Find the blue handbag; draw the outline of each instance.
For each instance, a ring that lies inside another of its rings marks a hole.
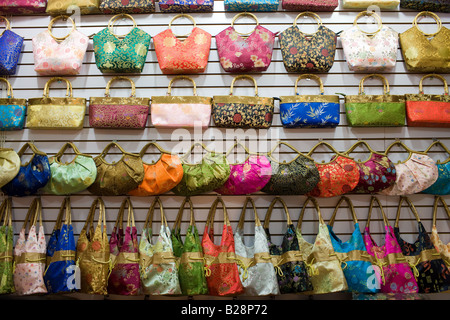
[[[439,160],[436,161],[436,165],[438,169],[438,177],[436,181],[429,187],[420,193],[439,195],[450,195],[450,152],[443,143],[439,141],[435,141],[426,149],[425,153],[428,153],[431,148],[436,145],[440,145],[442,147],[449,157],[442,162]]]
[[[225,11],[245,11],[262,12],[277,11],[279,4],[279,0],[225,0],[224,3]]]
[[[47,154],[37,149],[35,145],[29,142],[28,142],[18,151],[18,156],[22,157],[26,149],[30,148],[33,153],[31,160],[25,164],[21,164],[18,174],[12,180],[2,187],[2,191],[9,196],[19,196],[17,197],[35,195],[40,191],[38,190],[42,188],[46,185],[50,178],[50,169],[49,160]]]
[[[20,130],[24,128],[26,109],[26,99],[15,99],[13,96],[13,90],[9,81],[4,78],[0,77],[0,81],[5,82],[7,87],[7,98],[0,98],[0,131]]]
[[[8,20],[4,17],[0,15],[0,20],[3,19],[6,23],[6,29],[0,37],[0,75],[15,75],[16,71],[24,40],[24,38],[10,30],[10,24]]]
[[[159,7],[161,12],[178,12],[182,13],[203,12],[212,12],[214,5],[214,0],[159,0]]]
[[[319,76],[312,74],[302,74],[297,79],[295,83],[295,96],[280,96],[280,116],[283,127],[288,128],[296,128],[300,127],[313,128],[334,128],[339,124],[340,118],[340,112],[339,95],[324,95],[323,82]],[[306,78],[310,78],[316,80],[320,86],[320,95],[299,95],[297,91],[299,79],[300,80]]]

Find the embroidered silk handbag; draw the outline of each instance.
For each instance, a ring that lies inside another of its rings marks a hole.
[[[338,0],[325,0],[321,1],[305,0],[282,0],[282,9],[289,11],[310,11],[314,12],[333,11],[339,4]]]
[[[405,124],[406,114],[405,99],[404,95],[391,95],[390,92],[388,80],[383,76],[379,74],[370,74],[363,77],[360,82],[358,95],[349,95],[345,96],[345,108],[348,125],[352,127],[371,127],[394,126],[404,126]],[[364,81],[369,78],[373,78],[374,76],[382,80],[384,85],[384,95],[366,95],[364,89]]]
[[[247,12],[243,12],[236,15],[231,22],[231,26],[223,30],[215,36],[217,48],[220,64],[224,71],[234,73],[260,72],[267,70],[271,62],[275,38],[277,34],[259,25],[257,18],[254,14]],[[250,33],[242,33],[235,30],[234,23],[238,18],[245,15],[250,17],[256,21],[256,27]]]
[[[159,158],[156,162],[146,163],[143,159],[144,172],[144,176],[143,180],[136,189],[131,190],[128,194],[132,196],[146,196],[163,194],[174,188],[181,180],[183,176],[183,169],[181,161],[178,155],[172,154],[170,152],[163,149],[155,142],[150,142],[142,148],[139,155],[141,159],[144,157],[145,153],[150,146],[155,146],[161,153]]]
[[[224,3],[225,11],[244,11],[261,12],[268,12],[277,11],[279,4],[279,0],[225,0]]]
[[[433,244],[429,235],[421,221],[415,206],[408,197],[401,196],[399,201],[394,229],[394,233],[405,257],[413,272],[419,288],[419,293],[433,293],[440,292],[442,287],[449,288],[450,282],[450,272],[440,254]],[[406,201],[410,209],[413,213],[416,219],[418,226],[418,235],[414,242],[409,242],[403,239],[400,229],[400,223],[399,219],[403,201]]]
[[[172,229],[171,237],[174,255],[177,257],[178,273],[182,295],[193,295],[208,294],[208,289],[204,270],[202,246],[195,220],[193,204],[190,198],[186,197],[182,202]],[[187,202],[189,204],[190,214],[189,225],[186,231],[184,243],[181,234],[182,215]]]
[[[14,1],[8,0],[0,0],[0,15],[28,15],[45,13],[47,4],[47,0],[18,0]]]
[[[403,254],[400,246],[395,236],[394,231],[387,218],[382,206],[377,197],[372,196],[370,202],[369,211],[363,237],[367,251],[373,258],[375,280],[371,285],[380,289],[380,293],[418,293],[419,289],[413,273]],[[385,236],[383,245],[379,245],[373,240],[370,229],[370,222],[372,210],[375,201],[381,212],[384,225]]]
[[[214,191],[220,194],[237,195],[244,195],[259,192],[268,182],[271,179],[272,169],[270,162],[266,156],[251,152],[243,145],[239,141],[227,152],[226,156],[228,157],[233,149],[239,145],[243,147],[246,153],[246,159],[241,163],[230,163],[230,174],[228,180],[219,188]]]
[[[443,127],[450,128],[450,100],[447,82],[445,78],[436,74],[429,74],[422,77],[419,84],[419,94],[405,94],[406,104],[406,113],[407,125],[413,127]],[[444,86],[444,95],[424,94],[423,89],[423,79],[435,77],[443,82]]]
[[[149,209],[140,240],[139,247],[141,278],[141,289],[142,293],[150,295],[178,295],[182,293],[181,291],[176,262],[176,258],[174,254],[170,229],[167,223],[162,203],[157,196]],[[157,203],[161,214],[161,224],[158,237],[156,243],[153,242],[153,222],[154,210]]]
[[[245,295],[254,296],[276,295],[280,294],[276,272],[274,268],[270,254],[269,247],[267,240],[267,236],[259,219],[255,204],[252,198],[247,197],[244,204],[234,236],[235,240],[235,251],[240,273],[239,276],[245,291]],[[254,232],[252,246],[246,246],[244,236],[244,226],[245,214],[248,203],[251,203],[254,214]]]
[[[7,87],[7,98],[0,98],[0,131],[22,130],[24,126],[25,122],[25,118],[27,107],[27,100],[14,98],[13,94],[13,90],[11,85],[9,81],[2,77],[0,77],[0,81],[4,82]]]
[[[16,74],[16,70],[22,49],[24,40],[24,38],[11,30],[10,23],[6,17],[0,16],[0,20],[4,20],[6,25],[4,30],[0,37],[0,75],[12,75]],[[1,6],[0,9],[1,12]]]
[[[97,169],[97,174],[94,182],[88,188],[90,193],[100,196],[125,195],[132,190],[136,189],[144,179],[144,171],[143,162],[139,155],[127,152],[116,142],[110,142],[105,148],[100,155],[94,158]],[[105,161],[106,156],[112,147],[117,147],[122,154],[122,156],[119,161],[111,163]]]
[[[342,269],[344,273],[348,287],[348,291],[359,293],[376,293],[378,289],[370,285],[370,274],[373,273],[373,267],[371,257],[367,252],[359,224],[352,201],[347,196],[342,196],[339,200],[327,225],[332,245],[336,255],[341,264]],[[354,230],[347,241],[343,242],[333,230],[336,214],[341,205],[345,200],[351,213],[353,222]]]
[[[272,175],[269,181],[261,191],[269,194],[282,195],[300,195],[305,194],[314,189],[319,182],[320,178],[319,172],[314,163],[312,158],[301,153],[291,145],[285,142],[278,142],[268,154],[272,170]],[[296,155],[290,162],[282,161],[274,153],[277,147],[281,147],[283,144],[296,153]]]
[[[6,197],[2,202],[0,206],[0,221],[4,220],[3,223],[0,227],[0,254],[2,258],[0,260],[0,294],[7,294],[14,293],[15,291],[13,276],[14,263],[13,248],[14,244],[13,242],[14,232],[12,224],[12,201],[10,197]]]
[[[73,97],[72,85],[70,81],[64,78],[54,77],[47,82],[44,88],[44,93],[42,98],[32,98],[28,100],[28,109],[26,125],[29,129],[56,129],[81,130],[83,127],[86,110],[86,98],[81,98]],[[67,87],[66,93],[66,97],[50,97],[49,92],[50,84],[56,81],[59,82],[65,82]]]
[[[398,6],[400,2],[400,0],[343,0],[343,8],[346,9],[365,9],[372,5],[375,6],[379,7],[381,9],[386,9],[390,10],[397,9]]]
[[[46,11],[48,14],[53,16],[56,15],[65,14],[69,13],[70,15],[73,11],[82,15],[89,14],[96,14],[100,13],[99,8],[100,2],[103,0],[48,0]]]
[[[126,13],[130,14],[151,13],[155,12],[155,0],[129,0],[125,1],[121,0],[102,0],[100,4],[99,9],[102,13],[107,14],[115,14]]]
[[[420,11],[442,12],[449,13],[450,13],[450,4],[445,0],[400,0],[400,8],[409,9]]]
[[[213,101],[212,114],[215,125],[219,127],[236,128],[268,129],[272,124],[274,109],[274,98],[266,97],[259,97],[257,84],[254,78],[248,75],[240,75],[233,78],[230,89],[230,94],[226,96],[213,96]],[[255,87],[255,96],[233,96],[233,88],[235,81],[241,79],[248,79],[252,81]]]
[[[140,287],[140,275],[138,239],[137,231],[134,218],[134,211],[130,200],[127,196],[122,202],[116,221],[116,223],[111,234],[109,243],[110,247],[110,255],[113,267],[108,279],[108,294],[130,295],[138,295]],[[123,228],[123,217],[126,205],[128,209],[127,224],[125,230]]]
[[[335,56],[337,39],[337,34],[328,28],[322,25],[322,21],[318,15],[312,12],[302,12],[296,17],[292,26],[286,29],[279,34],[279,39],[283,62],[286,71],[291,72],[307,73],[314,72],[328,72],[333,65]],[[297,25],[297,21],[301,16],[314,18],[318,24],[317,32],[311,34],[302,33]]]
[[[432,225],[431,240],[433,244],[436,249],[440,254],[442,259],[446,265],[448,270],[450,270],[450,243],[444,243],[441,237],[437,228],[437,218],[438,204],[440,201],[446,214],[446,219],[449,218],[450,220],[450,210],[447,204],[444,199],[440,196],[435,196],[433,208],[433,220]],[[446,285],[441,288],[442,291],[446,291],[449,289]]]
[[[136,22],[130,14],[120,14],[114,16],[109,20],[108,27],[103,29],[93,36],[94,54],[97,67],[103,73],[142,73],[148,53],[151,40],[151,36],[142,29],[138,28]],[[133,28],[126,35],[118,35],[114,33],[113,28],[115,22],[119,19],[125,17],[133,21]]]
[[[282,124],[284,128],[334,128],[339,125],[340,119],[340,109],[339,96],[335,95],[324,95],[323,83],[320,77],[314,74],[302,74],[297,79],[295,83],[295,96],[280,96],[280,116]],[[299,80],[307,78],[306,79],[314,79],[320,86],[320,95],[299,95],[297,89]]]
[[[309,270],[304,259],[303,254],[300,250],[294,225],[290,217],[288,209],[283,199],[277,196],[272,201],[266,213],[263,225],[266,235],[273,266],[275,267],[279,288],[280,294],[289,293],[299,293],[313,290],[313,286],[311,280]],[[281,244],[278,245],[273,242],[269,228],[272,212],[277,202],[280,202],[286,215],[287,228],[283,235]]]
[[[434,184],[438,177],[438,168],[435,161],[424,152],[413,151],[400,141],[398,140],[394,142],[386,149],[385,154],[387,155],[393,146],[398,145],[402,147],[405,151],[409,153],[408,158],[395,164],[396,176],[396,180],[393,185],[381,191],[380,194],[389,195],[407,195],[421,192]]]
[[[181,196],[190,196],[210,192],[219,188],[228,180],[231,170],[225,154],[218,153],[209,150],[202,144],[194,143],[191,147],[190,151],[181,157],[183,169],[183,177],[179,184],[172,189],[175,194]],[[191,163],[187,162],[187,158],[192,151],[194,150],[195,146],[201,146],[206,151],[206,155],[202,155],[202,161],[199,163]]]
[[[150,106],[150,99],[146,98],[136,97],[136,90],[134,82],[127,77],[117,76],[108,81],[105,92],[105,97],[91,97],[89,105],[89,123],[91,127],[98,128],[114,128],[143,129],[146,127]],[[131,86],[131,93],[130,97],[110,97],[110,88],[112,83],[119,80],[125,80],[130,82]]]
[[[43,277],[46,266],[46,241],[42,219],[42,206],[40,198],[34,198],[29,208],[14,248],[14,283],[16,295],[27,295],[48,293]],[[27,226],[29,223],[29,228],[27,234]],[[39,225],[36,224],[39,218]]]
[[[360,173],[356,162],[351,158],[342,153],[338,152],[332,145],[324,141],[321,141],[313,147],[307,155],[309,158],[318,146],[323,145],[332,150],[335,154],[330,161],[326,163],[322,162],[323,163],[314,162],[319,172],[320,180],[314,188],[314,189],[306,194],[312,197],[331,197],[340,195],[351,192],[358,184],[360,176]]]
[[[185,76],[175,76],[169,83],[167,94],[166,96],[153,96],[151,99],[151,121],[153,126],[157,128],[193,128],[197,127],[206,128],[209,126],[211,118],[212,98],[203,96],[198,96],[195,81],[189,77]],[[193,88],[193,96],[172,96],[171,93],[173,83],[178,80],[184,80],[182,79],[191,81]]]
[[[160,11],[165,13],[170,12],[182,12],[186,13],[197,12],[212,12],[214,7],[214,0],[162,0],[158,2]]]
[[[19,155],[11,148],[0,148],[0,188],[4,186],[14,179],[19,172],[21,163]]]
[[[167,29],[154,36],[154,42],[155,50],[159,66],[163,74],[195,74],[202,73],[206,70],[211,46],[211,34],[202,29],[198,28],[193,17],[186,14],[178,14],[171,20]],[[185,35],[178,35],[173,32],[171,28],[173,21],[181,17],[186,17],[192,21],[193,27],[190,33]],[[178,38],[187,37],[182,41]]]
[[[235,251],[235,245],[232,228],[228,216],[226,206],[222,198],[217,197],[211,206],[206,222],[201,244],[204,253],[206,277],[209,294],[213,296],[221,296],[238,295],[244,292],[244,288],[239,277],[239,274]],[[222,206],[224,215],[224,220],[221,238],[220,245],[216,245],[214,241],[214,219],[219,202]]]
[[[10,196],[19,196],[17,197],[35,195],[48,183],[51,174],[49,160],[47,154],[41,151],[31,142],[27,142],[22,147],[17,154],[22,157],[27,149],[31,149],[32,153],[31,159],[25,163],[21,162],[19,172],[9,183],[2,187],[3,192]]]
[[[436,181],[429,187],[422,191],[422,193],[438,195],[450,195],[450,151],[446,147],[441,141],[437,140],[430,145],[424,152],[428,154],[431,148],[436,145],[441,146],[446,153],[448,158],[441,162],[440,159],[436,160],[436,165],[438,169],[438,177]]]
[[[49,181],[44,188],[44,192],[56,195],[65,195],[74,194],[85,190],[96,180],[97,170],[95,162],[91,155],[81,153],[73,143],[69,142],[63,145],[63,146],[55,156],[49,158],[50,171],[51,173]],[[75,154],[73,158],[70,162],[62,162],[61,160],[68,148],[71,148]]]
[[[450,73],[450,56],[448,52],[450,49],[450,29],[446,28],[438,16],[432,12],[426,11],[422,11],[413,19],[413,27],[399,34],[399,38],[401,50],[405,63],[407,71],[414,72],[421,72]],[[418,25],[418,18],[422,16],[429,16],[436,20],[438,27],[438,31],[433,34],[428,34],[422,31]]]
[[[93,201],[85,223],[79,235],[76,250],[76,260],[80,270],[81,287],[80,292],[90,294],[107,295],[108,278],[112,268],[112,261],[110,255],[110,248],[108,238],[106,221],[105,204],[100,196]],[[99,210],[99,216],[97,224],[94,230],[94,217],[97,206]]]
[[[377,193],[393,185],[396,180],[396,171],[394,163],[384,154],[373,150],[368,143],[362,140],[360,140],[344,153],[349,156],[359,145],[364,145],[371,154],[364,160],[355,160],[359,170],[360,174],[359,182],[353,190],[354,193]]]
[[[79,274],[79,268],[76,264],[76,245],[72,223],[72,217],[70,199],[69,197],[65,197],[61,205],[57,219],[53,230],[48,241],[46,254],[47,258],[47,267],[44,274],[44,278],[45,284],[49,293],[67,293],[74,292],[80,289],[77,285],[77,281],[73,279]]]
[[[391,28],[383,25],[380,16],[372,11],[363,11],[358,14],[355,19],[352,27],[342,32],[340,35],[342,46],[347,64],[350,71],[355,71],[376,72],[392,70],[396,64],[398,48],[398,33]],[[358,24],[358,19],[363,16],[374,17],[378,24],[378,29],[374,32],[363,31]]]

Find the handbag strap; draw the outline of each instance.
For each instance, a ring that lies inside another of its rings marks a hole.
[[[167,93],[168,96],[171,96],[171,91],[173,83],[178,80],[190,80],[193,85],[193,95],[196,96],[197,96],[196,84],[194,80],[191,78],[190,77],[181,75],[182,76],[175,76],[169,83]]]
[[[297,227],[295,227],[299,230],[301,230],[301,227],[303,220],[304,213],[307,206],[308,202],[312,202],[313,205],[318,215],[320,225],[321,224],[325,224],[325,223],[322,217],[319,205],[316,199],[312,197],[308,196],[306,200],[303,205],[297,224]]]
[[[275,145],[267,154],[270,159],[276,162],[280,162],[277,159],[272,156],[273,152],[279,147],[283,145],[285,145],[296,153],[297,153],[297,157],[294,158],[291,162],[295,160],[299,155],[301,155],[313,161],[314,159],[308,155],[303,154],[290,144],[286,142],[282,141],[278,141]],[[286,163],[285,161],[282,163]]]
[[[436,195],[434,200],[433,211],[433,219],[432,226],[435,227],[436,227],[436,222],[437,210],[438,202],[441,202],[446,212],[449,219],[450,219],[450,210],[443,197],[439,196]]]
[[[4,16],[0,16],[0,22],[1,20],[5,21],[5,30],[11,30],[10,21]],[[2,33],[3,35],[4,30]]]
[[[323,83],[320,77],[314,74],[301,74],[297,79],[295,83],[295,94],[298,95],[298,82],[302,79],[312,79],[316,81],[319,85],[320,89],[320,94],[323,95],[324,93],[324,88]]]
[[[123,227],[123,216],[125,209],[126,205],[128,209],[127,220],[127,227],[135,227],[134,210],[131,201],[129,197],[126,197],[122,202],[119,211],[115,224],[116,227],[118,227],[120,222],[120,226]]]
[[[252,207],[254,213],[254,216],[255,226],[261,226],[261,222],[258,216],[256,207],[254,201],[251,197],[246,197],[241,213],[238,224],[237,228],[242,230],[244,226],[245,220],[245,215],[248,203],[249,203],[253,206]]]
[[[191,197],[185,197],[178,211],[178,212],[173,228],[175,230],[179,230],[181,227],[181,223],[183,212],[184,212],[186,203],[190,204],[189,205],[190,215],[190,226],[194,226],[195,224],[195,220],[194,213],[193,204],[190,198]]]
[[[432,37],[436,35],[441,30],[442,26],[442,22],[438,15],[435,14],[435,13],[428,11],[421,11],[423,12],[419,12],[415,17],[412,24],[415,27],[420,31],[421,31],[424,36],[428,37]],[[432,34],[428,34],[422,31],[418,26],[418,18],[422,16],[428,16],[433,18],[436,22],[438,26],[438,30],[434,33]]]
[[[14,98],[13,97],[13,91],[12,87],[10,83],[6,78],[0,77],[0,81],[4,82],[6,84],[7,92],[7,97],[10,99]]]
[[[400,196],[396,217],[395,224],[394,226],[398,228],[399,224],[399,219],[402,205],[403,201],[406,201],[409,207],[413,213],[418,223],[419,221],[420,223],[420,218],[415,207],[409,198],[405,196]]]
[[[253,14],[249,12],[241,12],[234,16],[231,23],[231,26],[236,33],[242,36],[244,36],[252,34],[259,25],[259,22],[256,16]],[[242,33],[235,30],[234,25],[235,21],[242,16],[248,16],[255,20],[256,24],[255,28],[251,31],[247,33]]]
[[[131,153],[124,150],[117,142],[114,141],[110,143],[105,147],[100,155],[100,157],[104,158],[108,153],[112,147],[116,147],[124,154],[135,156],[135,155]]]
[[[233,79],[230,88],[230,95],[233,95],[233,89],[234,83],[238,80],[243,79],[247,79],[252,80],[255,88],[255,97],[258,97],[258,90],[256,81],[252,76],[246,75],[239,75],[234,78]]]
[[[380,74],[371,74],[364,76],[361,80],[359,85],[359,89],[358,94],[361,95],[365,95],[364,86],[364,81],[369,78],[373,78],[375,77],[381,79],[383,86],[384,93],[385,95],[389,95],[390,94],[390,90],[388,81],[385,77]]]
[[[131,85],[131,93],[130,97],[135,97],[136,95],[136,90],[134,81],[129,78],[125,76],[116,76],[114,77],[108,81],[105,91],[105,97],[110,97],[110,88],[112,83],[116,81],[123,80],[129,81]]]
[[[307,153],[307,156],[311,156],[311,155],[318,147],[322,145],[327,147],[332,151],[338,155],[349,157],[338,151],[329,143],[321,140]]]
[[[53,39],[57,41],[61,41],[64,40],[70,36],[70,34],[76,30],[76,26],[75,22],[70,16],[64,15],[60,15],[55,17],[49,22],[48,29],[50,35]],[[71,30],[66,36],[62,37],[58,37],[54,36],[51,30],[52,30],[53,24],[58,20],[62,20],[67,21],[65,20],[70,20],[72,24],[72,28]]]
[[[389,222],[382,206],[379,200],[376,196],[372,196],[370,201],[368,215],[366,223],[366,227],[369,226],[370,221],[374,203],[376,202],[381,212],[383,219],[384,224],[385,226],[389,226]]]
[[[167,228],[168,226],[168,225],[165,217],[163,205],[159,197],[155,197],[155,198],[150,207],[148,211],[146,219],[144,224],[144,228],[152,228],[154,212],[156,204],[158,204],[160,210],[161,220],[161,224],[166,226]]]
[[[157,143],[152,141],[152,142],[147,143],[141,150],[139,154],[140,157],[142,158],[145,154],[149,147],[152,146],[156,147],[161,153],[168,154],[172,154],[171,152],[164,149]]]
[[[22,157],[25,151],[29,148],[33,151],[33,154],[38,154],[43,156],[47,156],[47,154],[45,152],[41,151],[31,142],[26,142],[21,148],[18,152],[19,157]]]
[[[302,16],[308,16],[313,18],[313,19],[317,21],[318,27],[322,26],[322,21],[320,17],[320,16],[313,12],[306,11],[298,14],[296,18],[294,19],[293,26],[296,27],[297,25],[297,20]],[[302,33],[307,36],[311,36],[315,33],[310,34]]]
[[[279,202],[281,203],[286,214],[287,220],[287,225],[291,225],[293,224],[290,216],[288,208],[286,204],[282,198],[278,196],[276,196],[272,201],[266,213],[264,220],[264,226],[263,224],[264,229],[268,229],[269,227],[270,220],[272,213],[274,207],[277,202]]]
[[[357,218],[352,201],[347,197],[342,195],[338,202],[328,223],[331,226],[333,226],[335,220],[336,214],[340,206],[344,201],[347,202],[349,208],[352,215],[353,222],[356,224],[358,222]]]
[[[0,206],[0,220],[4,219],[3,220],[3,226],[6,226],[11,227],[12,225],[12,202],[11,197],[6,197],[2,202]]]
[[[54,77],[47,81],[47,82],[45,85],[43,94],[44,98],[48,98],[49,97],[49,93],[50,85],[54,82],[58,81],[63,81],[65,82],[67,87],[66,92],[66,97],[70,97],[70,99],[73,95],[72,90],[72,86],[70,81],[64,78],[60,77]]]
[[[448,158],[442,162],[439,160],[436,161],[436,164],[440,164],[449,162],[450,160],[450,150],[439,140],[437,140],[430,144],[430,146],[423,152],[427,154],[428,154],[431,148],[437,145],[437,146],[441,146],[444,151],[448,154]]]
[[[195,143],[191,145],[190,149],[181,157],[181,160],[184,161],[192,152],[196,146],[201,146],[202,148],[203,149],[209,153],[214,153],[214,152],[208,149],[204,144],[199,142],[195,142]]]
[[[42,226],[42,205],[40,197],[35,197],[37,198],[34,198],[29,208],[25,219],[22,228],[24,230],[26,230],[28,223],[30,223],[30,228],[36,225],[38,216],[39,216],[39,225]]]
[[[444,95],[449,95],[448,85],[446,79],[440,75],[436,74],[429,74],[422,77],[419,84],[419,92],[420,94],[424,94],[423,89],[423,80],[427,78],[431,78],[435,77],[443,82],[444,86]]]
[[[385,151],[385,155],[387,155],[394,146],[397,145],[401,146],[405,151],[409,152],[410,156],[414,153],[416,153],[426,155],[426,152],[415,151],[406,146],[402,141],[398,140],[396,140],[387,147]]]
[[[169,23],[169,29],[171,29],[172,25],[173,22],[177,19],[184,17],[189,19],[193,24],[193,30],[196,26],[196,22],[194,18],[190,15],[182,13],[181,13],[172,18],[172,19]],[[179,35],[175,34],[172,30],[173,35],[177,37],[186,37],[190,35],[192,31],[184,35]]]
[[[226,205],[221,197],[217,197],[211,206],[206,222],[206,228],[212,227],[214,223],[216,211],[217,211],[217,207],[219,203],[223,206],[222,207],[224,215],[224,225],[227,226],[231,226],[228,216]]]
[[[66,196],[68,197],[64,197],[63,201],[60,208],[54,228],[54,230],[60,230],[62,226],[63,215],[64,216],[64,220],[66,225],[70,225],[72,221],[71,218],[71,210],[70,197]]]
[[[58,160],[61,158],[68,148],[71,148],[74,152],[77,155],[81,155],[89,157],[91,157],[91,155],[81,153],[74,143],[70,142],[66,142],[54,157]]]
[[[382,20],[380,16],[374,11],[362,11],[356,16],[354,21],[353,24],[355,26],[363,33],[370,35],[372,35],[372,36],[379,32],[382,28]],[[376,21],[378,25],[378,29],[374,32],[369,32],[362,30],[359,26],[357,22],[363,16],[373,17]]]
[[[137,27],[137,24],[133,17],[130,15],[125,13],[121,13],[114,16],[109,20],[108,24],[108,28],[112,35],[113,35],[117,38],[123,38],[127,36],[131,31],[131,29],[127,34],[121,35],[116,35],[113,31],[113,26],[116,21],[122,18],[122,19],[127,18],[133,22],[133,29]]]

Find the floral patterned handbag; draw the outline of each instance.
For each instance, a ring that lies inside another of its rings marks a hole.
[[[100,4],[99,9],[102,13],[107,14],[115,14],[126,13],[130,14],[151,13],[155,12],[155,0],[125,0],[127,1],[119,0],[102,0]]]
[[[0,20],[4,20],[6,25],[4,30],[0,37],[0,75],[15,75],[17,67],[24,42],[24,38],[11,30],[10,23],[6,17],[0,16]],[[1,6],[0,9],[1,12]]]
[[[21,163],[19,155],[11,148],[4,148],[0,147],[0,188],[4,186],[16,177],[20,170],[20,165]]]
[[[160,11],[165,13],[170,12],[183,12],[187,13],[196,12],[212,12],[214,7],[214,0],[160,0],[158,2]]]
[[[151,40],[151,36],[143,30],[137,27],[136,22],[132,16],[128,14],[120,14],[112,17],[109,21],[108,26],[93,36],[94,54],[97,67],[103,73],[142,73],[148,53]],[[118,35],[113,32],[114,23],[121,18],[127,18],[133,21],[133,27],[126,35]]]
[[[422,77],[419,84],[419,94],[405,94],[406,104],[406,113],[407,125],[413,127],[441,127],[450,128],[450,99],[447,82],[445,78],[436,74],[429,74]],[[432,78],[435,77],[443,82],[444,86],[444,95],[424,94],[423,91],[423,80],[427,78]]]
[[[81,98],[73,97],[72,85],[70,81],[64,78],[59,77],[55,77],[46,82],[42,98],[34,98],[28,99],[28,110],[27,114],[26,127],[30,129],[55,129],[59,130],[63,129],[72,130],[79,130],[83,129],[85,113],[86,113],[86,98]],[[50,85],[54,82],[65,82],[67,87],[66,92],[66,97],[50,97],[49,94]]]
[[[386,9],[390,10],[397,9],[400,2],[400,0],[343,0],[343,8],[346,9],[365,9],[369,7],[370,6],[376,6],[381,9]]]
[[[115,128],[143,129],[146,127],[150,106],[150,98],[144,98],[136,97],[136,91],[134,82],[130,78],[122,76],[117,76],[108,81],[105,91],[105,97],[91,97],[89,105],[89,123],[91,127],[98,128]],[[112,83],[119,80],[125,80],[130,82],[131,86],[131,93],[130,97],[110,97],[110,88]]]
[[[388,80],[383,76],[379,74],[370,74],[363,77],[360,82],[358,95],[349,95],[345,96],[345,104],[346,116],[349,126],[354,127],[370,127],[393,126],[404,126],[406,118],[405,95],[391,95],[390,92]],[[384,95],[366,95],[364,89],[364,80],[375,77],[380,78],[384,86]]]
[[[272,124],[274,108],[274,98],[266,97],[259,97],[257,84],[254,78],[248,75],[240,75],[233,78],[230,88],[230,94],[226,96],[213,96],[213,101],[212,114],[215,125],[219,127],[236,128],[268,129]],[[233,96],[233,88],[235,81],[241,79],[247,79],[252,80],[255,87],[255,96]]]
[[[340,110],[339,95],[324,95],[323,83],[320,77],[314,74],[302,74],[297,79],[295,83],[295,96],[280,96],[280,116],[283,127],[288,128],[334,128],[339,125],[340,119]],[[298,95],[298,82],[302,79],[313,79],[320,85],[320,95]]]
[[[440,254],[442,259],[445,263],[450,272],[450,243],[445,244],[442,240],[438,231],[436,222],[437,216],[438,207],[438,203],[441,202],[446,214],[446,218],[450,218],[450,210],[447,204],[444,199],[440,196],[435,196],[433,208],[433,220],[432,225],[431,240],[435,248]],[[441,287],[441,291],[448,291],[450,288],[447,284]],[[444,280],[447,280],[444,282],[448,282],[448,278]]]
[[[0,98],[0,131],[22,130],[24,126],[25,122],[25,118],[27,107],[27,99],[20,99],[14,98],[12,86],[8,80],[0,76],[0,81],[5,83],[7,87],[7,98]]]
[[[400,0],[400,8],[416,10],[417,11],[424,11],[439,12],[450,13],[450,3],[447,2],[449,1],[443,0]]]
[[[258,19],[254,14],[247,12],[242,12],[234,16],[230,27],[223,30],[215,36],[217,48],[220,64],[224,71],[233,73],[256,72],[266,71],[271,63],[272,56],[275,38],[277,34],[259,25]],[[256,28],[248,33],[242,33],[235,30],[234,23],[240,16],[248,16],[256,21]]]
[[[212,98],[203,96],[198,96],[195,81],[189,77],[185,76],[175,76],[169,83],[167,94],[166,96],[152,96],[151,101],[151,121],[153,126],[157,128],[175,128],[184,127],[193,128],[197,127],[206,128],[209,126],[211,118],[211,112]],[[171,93],[173,83],[178,80],[189,80],[193,85],[193,96],[172,96]]]
[[[282,0],[282,9],[289,11],[310,11],[314,12],[333,11],[339,4],[338,0],[324,0],[320,1],[308,0]]]
[[[82,15],[89,14],[96,14],[100,13],[99,8],[100,2],[103,0],[47,0],[46,13],[53,16],[56,15],[71,13],[70,11],[74,11]]]
[[[0,14],[5,15],[28,15],[45,13],[47,4],[47,0],[17,0],[13,1],[9,0],[0,0]]]
[[[436,165],[438,169],[438,177],[436,181],[429,187],[422,191],[422,193],[438,195],[450,195],[450,151],[441,141],[437,140],[432,143],[424,152],[427,154],[429,153],[430,149],[436,145],[441,146],[446,153],[448,158],[443,161],[436,160]]]
[[[14,261],[13,250],[14,243],[13,242],[14,232],[12,224],[12,201],[10,197],[6,197],[2,202],[0,206],[0,221],[3,220],[3,223],[0,227],[0,294],[7,294],[14,293],[15,291],[13,276]]]
[[[302,12],[296,17],[292,26],[286,29],[279,34],[279,39],[283,62],[285,69],[289,72],[299,72],[303,73],[318,72],[327,72],[333,67],[336,50],[337,33],[322,25],[321,17],[312,12]],[[306,34],[301,31],[297,25],[297,21],[301,16],[314,18],[318,24],[317,32],[311,34]]]
[[[224,3],[225,11],[237,11],[268,12],[277,11],[279,4],[279,0],[225,0]]]

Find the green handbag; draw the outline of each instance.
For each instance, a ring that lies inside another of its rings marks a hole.
[[[0,259],[0,294],[7,294],[15,292],[15,288],[13,278],[13,267],[14,263],[13,254],[13,237],[12,214],[11,210],[12,204],[11,198],[9,197],[4,199],[0,207],[0,221],[3,220],[3,224],[0,228],[0,255],[3,259]]]
[[[379,74],[369,74],[362,78],[359,85],[359,95],[353,95],[345,96],[345,106],[348,125],[351,127],[368,127],[391,126],[404,126],[406,117],[405,96],[403,95],[390,95],[388,80],[383,76]],[[365,95],[363,84],[366,78],[378,77],[383,81],[384,89],[384,95]]]

